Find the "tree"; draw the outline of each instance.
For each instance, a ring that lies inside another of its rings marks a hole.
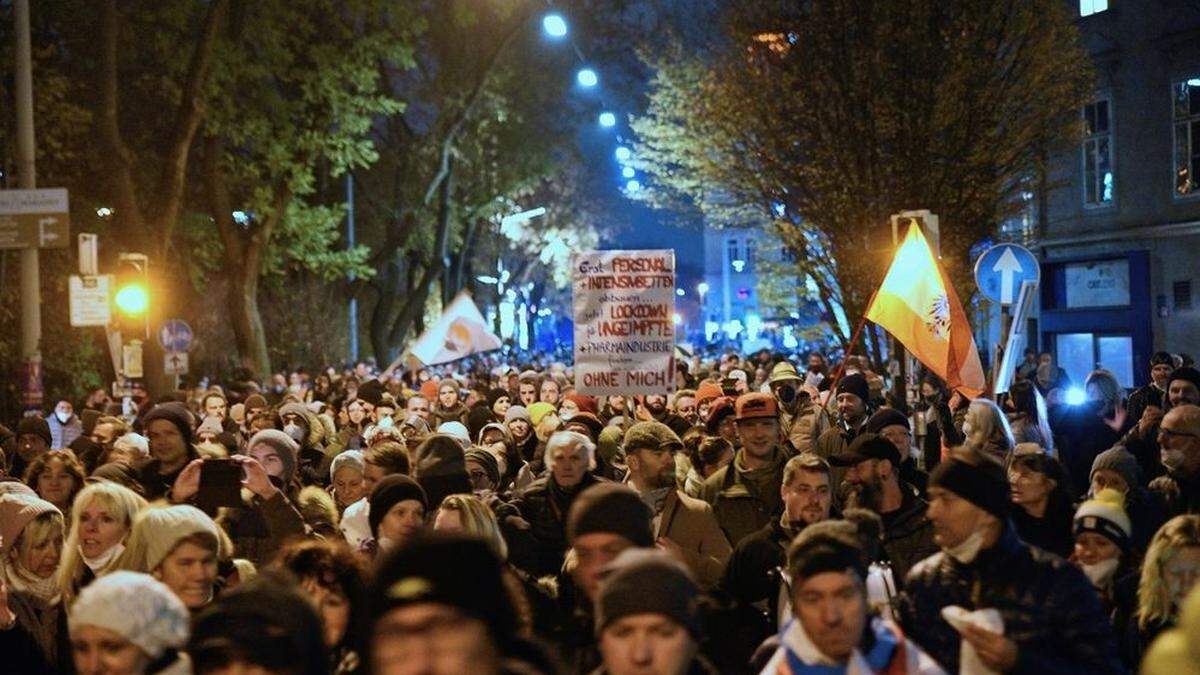
[[[1024,206],[1023,193],[1037,190],[1045,171],[1044,156],[1077,140],[1078,111],[1091,92],[1091,71],[1065,7],[1056,0],[989,2],[826,0],[788,5],[761,0],[736,3],[725,12],[723,41],[701,56],[678,48],[651,62],[655,69],[647,114],[635,120],[637,165],[651,177],[643,197],[653,205],[698,209],[714,223],[774,227],[795,257],[801,277],[816,287],[827,317],[843,307],[852,326],[861,316],[890,258],[890,213],[924,207],[942,216],[941,260],[959,289],[967,288],[970,246],[997,231],[998,224]],[[834,321],[830,327],[845,346],[851,337]]]

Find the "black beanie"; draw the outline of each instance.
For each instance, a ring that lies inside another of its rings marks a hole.
[[[378,526],[391,508],[402,501],[411,500],[419,501],[427,511],[429,507],[425,492],[419,484],[407,476],[400,474],[393,474],[385,477],[378,482],[372,490],[368,499],[369,512],[368,517],[369,526],[373,536],[378,537]]]
[[[598,634],[612,622],[627,616],[650,613],[662,614],[684,627],[697,641],[702,638],[702,622],[698,609],[701,592],[686,567],[664,552],[653,549],[626,549],[606,567],[606,573],[600,582],[595,611],[595,629]]]
[[[1170,382],[1179,379],[1185,380],[1193,384],[1200,391],[1200,371],[1190,367],[1182,367],[1173,371],[1168,381],[1168,390],[1170,386]]]
[[[373,406],[378,406],[382,400],[382,397],[385,391],[383,384],[376,379],[371,379],[360,384],[357,390],[357,398]]]
[[[471,407],[468,411],[465,423],[469,434],[469,438],[474,439],[478,438],[480,433],[484,427],[491,423],[495,422],[495,416],[490,407],[478,402],[477,404]]]
[[[465,459],[471,461],[478,463],[488,475],[489,479],[495,486],[499,486],[500,481],[499,464],[496,458],[490,451],[475,448],[465,452]]]
[[[17,437],[28,434],[40,436],[44,441],[47,447],[52,446],[52,435],[47,421],[43,418],[39,416],[28,416],[20,419],[17,429]]]
[[[413,476],[424,490],[428,498],[428,508],[438,508],[445,496],[452,494],[471,494],[472,488],[465,464],[465,452],[462,444],[453,437],[443,433],[436,433],[426,438],[416,449]]]
[[[867,562],[861,544],[855,535],[844,531],[839,527],[817,528],[810,532],[806,529],[789,547],[787,554],[787,569],[796,582],[824,573],[853,571],[864,583],[868,575]]]
[[[1008,517],[1011,497],[1009,484],[1002,468],[997,464],[985,458],[980,458],[977,465],[953,457],[950,459],[939,463],[930,476],[929,487],[937,487],[950,491],[1003,521]]]
[[[853,373],[844,376],[838,384],[837,393],[849,393],[855,395],[866,405],[870,400],[869,387],[864,375],[860,373]]]
[[[882,408],[872,415],[867,422],[866,427],[866,431],[873,434],[879,434],[882,429],[890,426],[899,425],[911,430],[910,421],[904,414],[893,408]]]
[[[500,398],[510,398],[511,402],[511,395],[507,389],[495,388],[488,391],[486,398],[489,410],[493,407]]]
[[[617,483],[604,482],[587,488],[577,496],[570,509],[567,524],[568,541],[573,543],[576,538],[585,534],[596,532],[614,533],[625,537],[637,546],[650,547],[654,542],[651,526],[653,515],[647,505],[637,493],[627,486]]]
[[[163,420],[170,422],[177,427],[186,446],[191,446],[193,433],[191,415],[183,404],[174,402],[168,402],[156,405],[142,418],[142,428],[148,433],[149,426],[152,421]]]

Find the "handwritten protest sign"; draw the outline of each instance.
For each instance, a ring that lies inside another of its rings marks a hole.
[[[576,388],[579,392],[590,395],[635,394],[665,394],[674,391],[674,342],[675,263],[673,250],[644,250],[640,251],[593,251],[574,254],[572,258],[574,304]]]

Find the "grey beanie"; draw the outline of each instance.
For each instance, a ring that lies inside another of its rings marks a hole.
[[[1117,445],[1097,455],[1094,459],[1089,477],[1089,481],[1098,469],[1107,469],[1117,471],[1131,488],[1141,484],[1141,470],[1136,458],[1122,445]]]
[[[279,429],[265,429],[256,433],[250,438],[245,447],[245,452],[248,456],[257,444],[266,444],[276,450],[284,464],[285,474],[282,478],[285,485],[290,483],[295,478],[297,463],[297,455],[299,447],[295,440]]]
[[[611,623],[624,617],[641,614],[663,614],[683,627],[698,641],[702,636],[701,620],[698,607],[701,594],[698,586],[684,566],[669,555],[656,549],[634,548],[622,552],[606,568],[607,573],[600,582],[595,611],[595,629],[598,635]]]
[[[532,419],[527,408],[519,405],[512,405],[507,411],[505,415],[505,422],[506,424],[516,419],[522,419],[532,425]]]

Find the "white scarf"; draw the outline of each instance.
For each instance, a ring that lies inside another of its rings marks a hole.
[[[94,557],[88,557],[80,547],[79,552],[81,557],[84,562],[94,574],[98,575],[108,567],[113,560],[125,550],[125,545],[122,543],[117,543],[98,556]]]
[[[58,604],[61,595],[55,574],[43,579],[25,569],[18,561],[13,561],[5,567],[5,574],[10,590],[18,591],[33,597],[46,604],[52,606]]]

